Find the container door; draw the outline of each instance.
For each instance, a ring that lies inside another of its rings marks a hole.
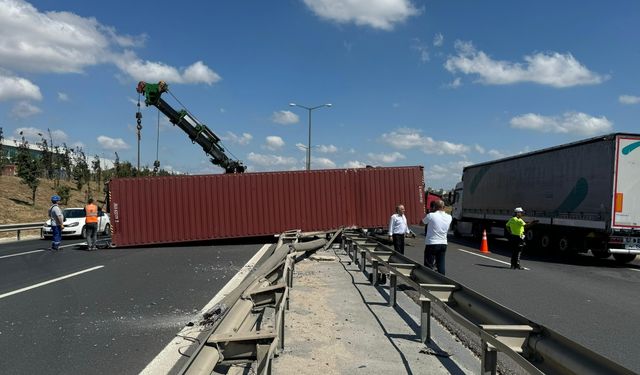
[[[616,158],[616,171],[614,181],[613,214],[613,218],[612,227],[617,228],[640,229],[640,136],[630,136],[622,135],[617,137]]]

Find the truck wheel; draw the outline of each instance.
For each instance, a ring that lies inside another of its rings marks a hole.
[[[457,222],[454,222],[452,226],[453,226],[453,233],[455,238],[459,238],[461,237],[461,233],[458,230],[457,226]]]
[[[539,246],[541,250],[545,251],[549,251],[551,247],[552,239],[551,235],[547,232],[543,232],[540,236],[539,241]]]
[[[613,256],[617,263],[624,264],[628,263],[632,261],[636,258],[636,255],[634,254],[613,254]]]
[[[562,253],[566,253],[570,250],[571,244],[569,237],[564,235],[559,237],[558,242],[558,250]]]

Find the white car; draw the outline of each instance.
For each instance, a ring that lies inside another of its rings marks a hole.
[[[85,223],[86,213],[84,208],[64,208],[62,211],[64,219],[64,228],[62,232],[62,236],[77,236],[86,237],[86,232]],[[98,233],[109,235],[110,233],[110,221],[109,214],[102,211],[98,211]],[[46,238],[52,236],[51,219],[48,219],[43,226],[43,234]]]

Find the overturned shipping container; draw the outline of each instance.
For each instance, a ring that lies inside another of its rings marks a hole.
[[[117,246],[130,246],[270,235],[293,229],[306,231],[327,230],[343,227],[386,227],[396,205],[401,203],[405,205],[408,223],[418,224],[424,215],[424,187],[423,166],[409,167],[344,169],[304,171],[134,178],[113,179],[110,183],[110,207],[113,237],[113,244]]]

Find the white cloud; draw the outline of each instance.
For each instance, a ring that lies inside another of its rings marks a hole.
[[[214,83],[221,79],[218,75],[199,61],[183,69],[177,69],[162,63],[142,61],[131,51],[122,51],[122,48],[130,48],[142,46],[146,39],[146,35],[133,36],[118,34],[114,27],[103,25],[92,17],[82,17],[71,12],[59,11],[42,12],[24,0],[0,0],[0,67],[17,71],[48,73],[82,73],[88,67],[108,63],[113,63],[134,79],[154,81],[163,79],[173,83]]]
[[[285,125],[298,123],[299,121],[299,116],[296,114],[290,111],[286,110],[280,110],[282,111],[277,111],[273,113],[272,117],[272,121],[276,123]]]
[[[639,104],[640,102],[640,96],[625,95],[621,95],[620,97],[619,95],[619,102],[625,104]]]
[[[25,118],[41,113],[42,111],[40,108],[28,102],[24,101],[20,101],[14,105],[11,112],[12,116],[19,118]]]
[[[477,144],[476,145],[475,143],[474,148],[478,153],[483,154],[485,153],[485,149],[481,146]]]
[[[491,85],[497,85],[512,84],[522,82],[529,82],[561,88],[581,85],[598,84],[608,79],[608,76],[602,76],[589,70],[569,53],[563,54],[555,52],[537,53],[524,57],[525,63],[517,63],[494,60],[482,51],[477,51],[471,42],[456,41],[455,45],[457,54],[448,58],[445,64],[445,68],[452,73],[472,74],[480,76],[478,82]]]
[[[422,12],[412,4],[411,0],[304,0],[305,4],[318,16],[341,24],[350,23],[354,23],[360,26],[366,26],[387,31],[392,30],[395,24],[400,23],[412,16],[418,15]]]
[[[321,157],[312,157],[311,160],[312,167],[317,168],[323,169],[327,169],[336,168],[336,164],[331,160],[327,158]]]
[[[428,154],[435,154],[439,155],[446,154],[461,154],[469,151],[469,147],[463,144],[458,144],[446,141],[437,141],[430,137],[426,137],[422,136],[421,131],[416,129],[402,128],[382,135],[382,141],[389,144],[393,147],[399,149],[408,149],[417,148]]]
[[[227,130],[227,135],[220,138],[224,141],[229,142],[234,144],[245,145],[249,144],[253,137],[252,135],[248,133],[244,133],[240,136],[239,136],[232,132],[228,131]]]
[[[23,127],[21,128],[17,128],[14,132],[15,138],[19,139],[23,136],[28,140],[32,142],[40,142],[44,138],[50,143],[50,138],[47,131],[32,127]],[[59,145],[64,142],[68,141],[68,136],[64,131],[60,130],[52,130],[51,132],[51,136],[54,145]]]
[[[172,83],[204,83],[210,85],[221,80],[221,77],[215,72],[205,65],[202,61],[198,61],[187,67],[179,69],[160,62],[144,61],[131,51],[126,51],[122,54],[114,57],[113,60],[117,67],[127,74],[135,81],[143,80],[141,81],[156,82],[162,80]]]
[[[355,160],[357,161],[350,161],[346,162],[343,166],[345,168],[362,168],[366,167],[366,164],[362,162]]]
[[[63,102],[69,101],[69,97],[66,93],[60,92],[58,92],[57,96],[59,101],[65,101]]]
[[[511,127],[514,128],[532,130],[548,133],[570,133],[589,136],[609,132],[614,124],[605,117],[594,117],[584,113],[576,112],[567,112],[560,116],[543,116],[538,114],[530,113],[515,117],[510,120]]]
[[[106,136],[102,135],[96,138],[103,150],[114,151],[118,151],[122,150],[129,149],[130,146],[121,138],[113,138]]]
[[[461,179],[463,168],[474,163],[466,160],[461,160],[442,164],[433,164],[427,168],[425,173],[427,185],[432,185],[431,180],[435,180],[438,181],[445,186],[449,186],[453,187]]]
[[[317,146],[317,151],[321,153],[336,153],[338,150],[339,149],[335,146],[331,144],[329,145],[321,145]]]
[[[445,87],[454,89],[459,87],[462,86],[461,78],[460,77],[456,77],[453,81],[446,85]]]
[[[444,41],[444,37],[441,33],[437,33],[434,37],[433,40],[433,45],[437,47],[441,47],[443,45]]]
[[[391,153],[387,153],[389,154],[381,153],[380,154],[368,153],[367,155],[370,160],[375,162],[387,164],[394,163],[399,160],[405,159],[406,157],[402,154],[398,152],[395,152]]]
[[[306,151],[307,147],[305,144],[300,143],[296,143],[295,147],[302,151]]]
[[[420,39],[416,38],[414,38],[412,48],[418,52],[420,56],[420,61],[423,63],[429,62],[430,58],[428,47],[426,44],[422,43]]]
[[[19,99],[42,100],[42,95],[38,86],[26,79],[18,77],[5,75],[0,70],[0,101],[6,100]]]
[[[298,162],[297,158],[274,155],[259,154],[251,152],[247,155],[247,159],[251,162],[261,167],[290,167],[295,166]]]
[[[267,136],[265,140],[265,147],[271,151],[275,151],[281,149],[285,144],[285,143],[281,137],[277,136]]]
[[[506,157],[507,155],[495,149],[491,149],[486,153],[495,159],[498,159]]]

